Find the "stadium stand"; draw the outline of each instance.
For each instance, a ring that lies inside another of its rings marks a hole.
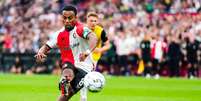
[[[100,20],[107,32],[113,46],[108,52],[103,55],[99,63],[97,70],[112,75],[156,75],[158,74],[162,76],[189,76],[187,77],[197,76],[197,77],[201,75],[201,30],[201,1],[199,0],[1,0],[0,3],[0,64],[0,70],[7,73],[13,64],[14,64],[15,56],[19,55],[23,62],[25,70],[32,68],[35,64],[33,56],[42,44],[51,38],[53,32],[62,26],[61,21],[60,23],[61,18],[59,14],[60,9],[66,4],[72,4],[76,5],[79,11],[79,19],[84,23],[86,14],[89,11],[95,11],[99,13],[101,18]],[[150,44],[147,48],[150,53],[151,60],[147,61],[143,59],[142,49],[145,48],[145,44],[141,44],[146,35]],[[48,68],[52,67],[58,55],[57,49],[51,52],[52,56],[48,56]],[[141,74],[137,74],[138,65],[141,60],[146,61],[144,67],[145,71]],[[178,49],[177,60],[176,58],[177,63],[173,63],[175,54],[170,51],[170,45],[176,49]],[[122,58],[126,62],[121,62]]]

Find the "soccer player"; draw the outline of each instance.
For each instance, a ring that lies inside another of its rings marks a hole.
[[[58,100],[59,101],[67,101],[83,87],[83,78],[87,73],[88,72],[92,71],[93,67],[93,62],[92,57],[90,53],[95,49],[97,41],[95,34],[91,32],[91,30],[84,26],[80,23],[77,20],[77,9],[73,6],[65,6],[62,10],[62,15],[64,27],[58,31],[54,33],[54,38],[46,42],[46,44],[41,47],[38,52],[35,56],[37,62],[43,62],[49,50],[55,47],[58,47],[61,53],[62,67],[61,79],[59,83],[59,89],[61,90],[61,94]]]
[[[98,20],[99,18],[97,13],[93,12],[89,12],[87,15],[87,20],[86,22],[88,27],[95,33],[98,40],[98,42],[96,47],[92,54],[93,55],[94,65],[94,70],[95,70],[97,63],[100,58],[102,53],[106,51],[110,48],[110,43],[107,36],[106,37],[106,32],[104,30],[99,24]],[[83,101],[87,101],[87,88],[83,87],[81,90],[80,95],[81,95],[81,99],[79,100]]]
[[[89,12],[87,15],[87,23],[86,21],[88,28],[89,28],[94,32],[98,40],[97,45],[95,49],[92,54],[93,54],[93,59],[95,64],[94,64],[95,66],[93,67],[96,67],[97,63],[100,58],[102,53],[106,52],[110,47],[110,43],[107,36],[105,31],[101,26],[99,22],[99,18],[97,13],[93,12]]]

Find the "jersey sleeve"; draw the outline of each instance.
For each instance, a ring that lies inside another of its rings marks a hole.
[[[78,25],[76,30],[78,35],[83,38],[86,39],[87,39],[88,34],[92,32],[88,27],[79,25],[79,27]]]
[[[85,39],[87,39],[87,35],[92,32],[89,28],[80,23],[77,23],[76,26],[77,27],[76,30],[77,34],[81,37]]]
[[[83,34],[83,38],[87,39],[88,34],[92,32],[88,27],[84,27],[83,30],[84,28]]]
[[[57,38],[60,32],[64,30],[64,28],[60,29],[60,30],[55,32],[50,35],[49,39],[46,43],[46,45],[47,45],[51,48],[55,48],[57,45]]]
[[[103,29],[101,33],[101,38],[102,42],[106,42],[108,39],[107,35],[106,37],[106,33]]]

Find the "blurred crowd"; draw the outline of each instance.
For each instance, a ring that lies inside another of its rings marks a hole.
[[[179,76],[198,77],[200,73],[201,63],[201,8],[201,0],[0,0],[0,53],[35,53],[39,48],[43,44],[49,39],[51,39],[52,33],[62,27],[60,11],[63,5],[70,4],[76,5],[78,9],[78,17],[81,22],[85,22],[86,14],[89,11],[95,11],[99,13],[100,21],[106,31],[112,46],[110,50],[104,54],[99,62],[97,70],[103,72],[114,75],[140,75],[136,72],[140,62],[143,61],[144,67],[144,72],[139,74],[148,77],[152,76],[159,77],[160,75],[167,76]],[[53,53],[58,51],[54,49]],[[32,70],[28,70],[30,74]],[[12,72],[16,69],[11,69]],[[60,64],[56,62],[58,66]]]

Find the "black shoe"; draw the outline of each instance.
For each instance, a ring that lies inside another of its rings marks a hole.
[[[68,95],[68,91],[70,86],[70,82],[69,82],[64,78],[62,78],[59,84],[59,90],[61,90],[61,94],[64,95]]]

